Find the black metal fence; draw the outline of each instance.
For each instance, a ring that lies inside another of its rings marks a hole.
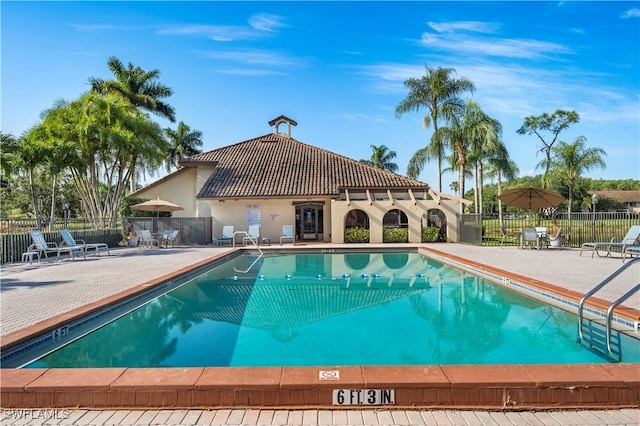
[[[212,243],[212,229],[211,218],[138,217],[117,219],[115,226],[97,226],[92,222],[82,219],[56,220],[50,227],[49,223],[41,229],[46,240],[60,245],[62,241],[59,230],[65,228],[71,232],[75,239],[81,239],[88,243],[104,242],[111,247],[126,245],[129,232],[143,229],[147,229],[154,233],[161,233],[168,229],[180,231],[176,243],[178,245],[200,245]],[[36,219],[0,219],[0,263],[20,261],[23,254],[33,242],[29,234],[30,230],[37,229]],[[109,223],[109,221],[98,221],[102,223]]]
[[[640,225],[640,214],[635,212],[572,212],[570,218],[566,213],[558,213],[552,217],[538,214],[533,212],[515,214],[511,213],[503,215],[503,224],[502,228],[498,216],[482,216],[475,214],[468,214],[460,215],[460,242],[477,245],[496,246],[503,245],[520,245],[519,236],[522,229],[528,227],[546,227],[550,231],[553,227],[551,219],[555,218],[564,238],[563,246],[578,248],[585,242],[594,241],[621,241],[632,225]]]

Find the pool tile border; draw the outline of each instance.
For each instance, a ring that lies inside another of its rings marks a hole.
[[[376,388],[395,389],[395,404],[391,407],[452,408],[494,408],[512,410],[522,410],[534,408],[589,408],[636,407],[640,398],[640,364],[528,365],[496,365],[362,366],[288,367],[250,367],[65,369],[2,369],[0,376],[0,406],[4,408],[71,407],[96,408],[196,408],[299,407],[336,408],[332,403],[333,390]],[[161,284],[180,274],[228,256],[223,254],[151,281],[139,287],[95,303],[65,315],[2,338],[2,346],[7,347],[26,341],[35,334],[55,330],[60,324],[92,313]],[[429,252],[501,277],[516,281],[568,300],[575,300],[578,295],[551,285],[433,250],[429,248]],[[320,370],[335,370],[340,372],[340,380],[320,380]],[[640,318],[638,311],[629,309],[620,311],[631,318]],[[596,308],[606,307],[606,302],[594,299]]]

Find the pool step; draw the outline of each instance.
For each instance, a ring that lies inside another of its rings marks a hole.
[[[621,362],[622,360],[622,350],[620,333],[617,331],[611,331],[610,340],[611,351],[607,351],[607,331],[603,318],[599,321],[595,319],[586,319],[581,323],[582,341],[578,343],[593,350],[614,361]]]

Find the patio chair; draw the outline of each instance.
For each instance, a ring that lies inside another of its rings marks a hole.
[[[524,248],[525,243],[530,249],[533,243],[537,247],[539,239],[535,228],[523,228],[521,236],[520,247]]]
[[[149,248],[153,248],[153,246],[157,244],[156,238],[152,235],[150,231],[145,229],[140,230],[136,231],[140,238],[139,248],[145,246]]]
[[[76,254],[82,254],[86,261],[86,253],[84,247],[80,246],[70,246],[60,247],[54,242],[47,242],[44,237],[41,231],[37,230],[32,230],[30,234],[34,244],[28,247],[27,252],[40,252],[47,260],[49,259],[48,254],[55,253],[56,257],[55,261],[59,260],[61,253],[68,253],[69,259],[74,260]]]
[[[247,242],[251,242],[256,244],[257,245],[259,244],[260,232],[260,226],[256,225],[251,225],[248,230],[247,232],[247,236],[243,237],[243,245],[246,245]]]
[[[168,248],[170,242],[175,249],[175,243],[176,243],[179,232],[179,230],[165,230],[163,234],[161,239],[160,244],[164,243],[164,246]]]
[[[94,254],[100,256],[100,249],[105,249],[110,256],[109,246],[105,243],[85,243],[85,241],[81,239],[75,240],[71,233],[67,229],[63,229],[59,231],[61,235],[63,242],[62,246],[72,247],[77,246],[83,246],[86,253],[89,250],[94,250]]]
[[[291,240],[291,241],[295,246],[295,241],[294,226],[292,225],[283,225],[281,237],[280,235],[280,245],[284,244],[283,243],[283,240]]]
[[[223,230],[221,234],[218,238],[214,239],[214,243],[219,246],[224,245],[222,244],[227,243],[231,246],[233,245],[234,233],[234,226],[232,225],[225,225],[227,226],[223,226]]]
[[[640,225],[634,225],[629,228],[627,233],[620,242],[616,242],[614,237],[608,242],[586,242],[582,244],[580,252],[581,257],[583,250],[590,248],[592,252],[592,259],[596,253],[600,257],[611,257],[612,253],[612,249],[619,249],[622,257],[622,253],[625,253],[628,246],[633,246],[637,244],[640,236]],[[599,250],[606,250],[605,256],[600,254]]]

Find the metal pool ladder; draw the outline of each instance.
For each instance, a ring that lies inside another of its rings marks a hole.
[[[253,262],[246,270],[240,270],[236,268],[235,263],[233,265],[234,271],[237,272],[246,273],[264,256],[264,252],[260,249],[257,238],[255,239],[251,236],[245,231],[237,231],[233,233],[233,243],[235,246],[235,240],[236,234],[244,234],[246,237],[242,239],[248,239],[255,247],[259,253],[259,255]]]
[[[595,327],[593,327],[593,321],[589,321],[589,325],[585,327],[583,311],[587,299],[611,282],[626,269],[635,262],[640,260],[640,258],[633,258],[627,263],[623,265],[582,297],[578,306],[578,344],[584,341],[590,344],[592,348],[599,350],[609,357],[621,360],[621,351],[619,335],[618,336],[616,348],[612,349],[612,332],[611,327],[614,309],[640,290],[640,283],[612,303],[607,310],[605,325],[605,345],[603,345],[601,334],[599,336]],[[587,338],[583,332],[584,331],[588,332],[590,336]]]

